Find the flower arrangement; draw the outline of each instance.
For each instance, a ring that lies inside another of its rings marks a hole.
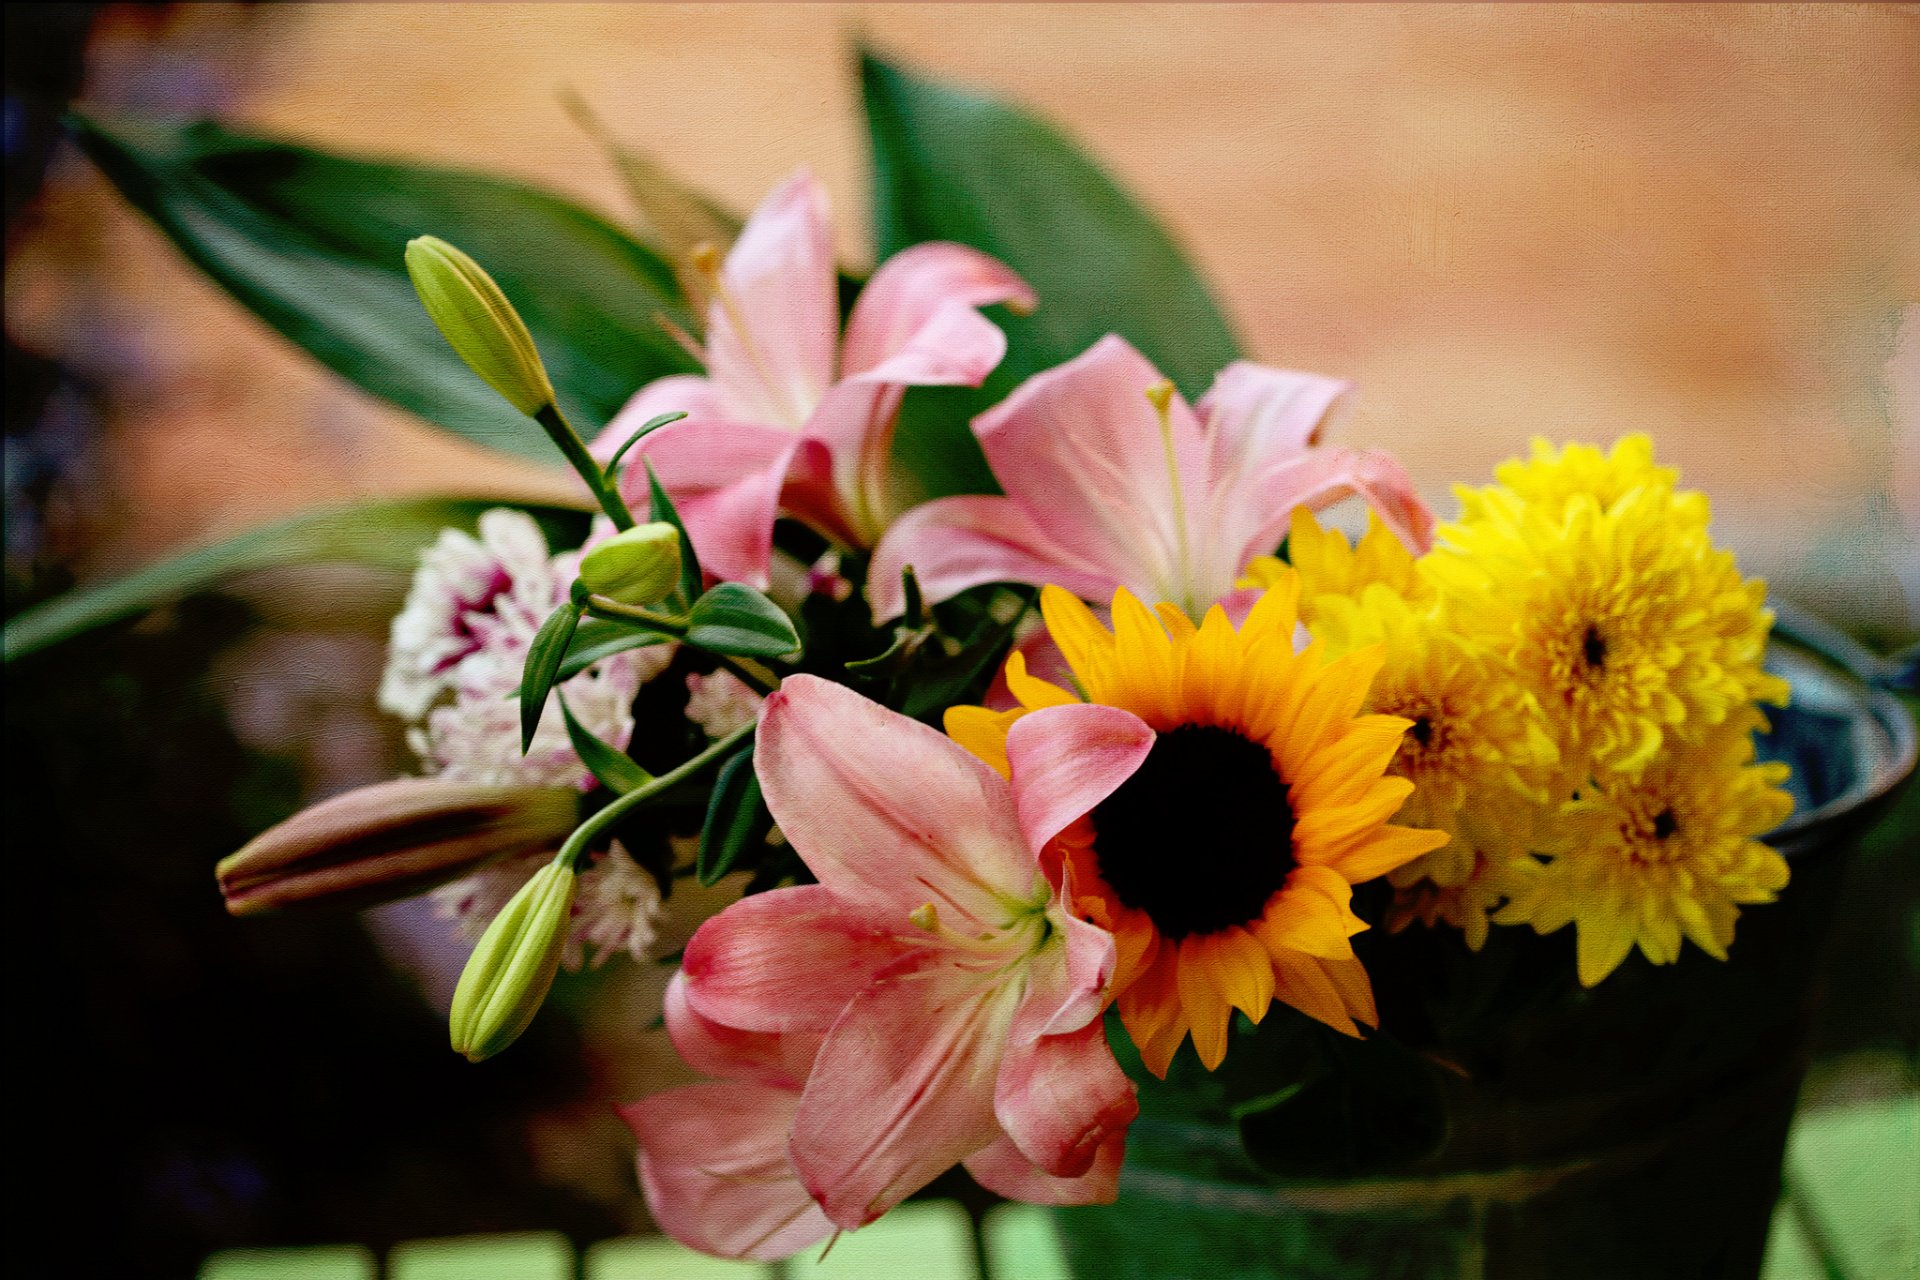
[[[1000,1196],[1060,1206],[1112,1201],[1143,1102],[1224,1089],[1256,1162],[1301,1088],[1361,1076],[1463,1066],[1401,1040],[1368,939],[1422,937],[1468,972],[1506,935],[1572,937],[1553,965],[1593,989],[1630,961],[1729,956],[1743,910],[1774,901],[1790,872],[1764,836],[1792,810],[1787,765],[1757,758],[1754,737],[1789,690],[1768,668],[1765,591],[1711,541],[1708,507],[1637,433],[1600,447],[1537,442],[1439,524],[1392,456],[1339,444],[1347,383],[1244,361],[1172,244],[1068,143],[1030,117],[867,60],[883,259],[864,280],[837,267],[824,191],[802,170],[742,222],[618,149],[649,233],[637,239],[551,197],[474,176],[385,169],[196,127],[78,125],[91,154],[222,284],[362,385],[469,434],[560,449],[593,520],[516,505],[382,513],[363,533],[416,568],[393,632],[379,705],[405,723],[420,774],[329,799],[270,830],[220,864],[220,888],[235,913],[426,894],[473,947],[449,1014],[452,1047],[475,1061],[506,1050],[538,1013],[560,968],[678,961],[663,1007],[674,1048],[707,1081],[624,1104],[648,1206],[668,1234],[714,1255],[773,1259],[868,1224],[957,1164]],[[689,877],[738,891],[674,958],[656,954],[660,904]],[[340,230],[316,196],[393,191],[411,225]],[[1005,208],[985,178],[1012,156],[1059,206],[1043,217]],[[219,241],[193,215],[218,198],[274,218]],[[1410,1123],[1358,1166],[1408,1159],[1425,1131]],[[1356,498],[1367,513],[1357,540],[1317,514]],[[41,625],[47,636],[138,605],[129,600]],[[324,307],[301,291],[316,280],[360,283]]]

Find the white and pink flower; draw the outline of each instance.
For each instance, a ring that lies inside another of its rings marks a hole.
[[[1005,1195],[1054,1204],[1111,1200],[1136,1097],[1106,1044],[1101,1017],[1116,955],[1112,935],[1066,912],[1050,841],[1130,776],[1151,747],[1152,734],[1127,714],[1079,703],[1025,716],[1009,736],[1006,780],[938,732],[817,677],[793,676],[765,704],[754,760],[772,814],[819,882],[750,896],[704,924],[689,944],[666,1006],[668,1029],[685,1058],[718,1081],[670,1091],[621,1109],[639,1139],[641,1179],[656,1219],[675,1238],[710,1253],[769,1259],[871,1221],[956,1163]]]
[[[783,510],[849,547],[871,547],[902,503],[889,471],[894,423],[906,386],[979,384],[1002,359],[1006,338],[978,309],[996,303],[1031,307],[1034,295],[1006,266],[972,249],[944,242],[915,245],[881,264],[864,287],[841,334],[837,275],[825,190],[804,170],[784,183],[755,212],[712,280],[704,347],[707,376],[677,375],[655,381],[638,392],[598,439],[595,452],[604,458],[658,413],[684,410],[688,417],[645,438],[621,478],[629,502],[645,505],[645,459],[672,495],[704,567],[719,577],[766,588],[774,519]]]

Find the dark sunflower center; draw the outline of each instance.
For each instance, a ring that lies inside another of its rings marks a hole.
[[[1655,818],[1653,824],[1653,834],[1656,839],[1663,841],[1674,835],[1677,831],[1677,820],[1671,808],[1662,810]]]
[[[1422,747],[1429,747],[1432,743],[1434,728],[1431,718],[1425,715],[1420,715],[1414,719],[1409,732],[1412,738]]]
[[[1582,643],[1582,655],[1587,666],[1596,669],[1604,668],[1607,652],[1606,642],[1596,626],[1590,624],[1586,629]]]
[[[1256,919],[1295,865],[1292,853],[1293,814],[1286,785],[1275,772],[1268,749],[1227,729],[1189,724],[1159,735],[1144,764],[1112,795],[1094,809],[1095,850],[1101,875],[1123,904],[1146,912],[1159,932],[1170,939],[1209,933]]]

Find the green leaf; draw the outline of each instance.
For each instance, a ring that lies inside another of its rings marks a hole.
[[[547,698],[581,616],[582,608],[576,601],[569,600],[559,605],[542,625],[532,641],[525,661],[519,697],[523,754],[529,748],[543,714]]]
[[[608,657],[627,651],[668,642],[672,637],[641,629],[624,622],[589,617],[583,619],[577,628],[556,676],[556,683],[563,683]]]
[[[435,234],[461,246],[496,279],[528,324],[569,417],[601,425],[645,382],[695,365],[654,320],[662,312],[683,325],[690,319],[673,272],[658,254],[590,212],[539,189],[465,171],[337,156],[203,122],[183,124],[71,117],[80,145],[129,200],[165,232],[186,257],[266,322],[347,380],[466,438],[550,462],[553,445],[463,364],[427,317],[404,270],[404,245],[414,235]]]
[[[25,610],[7,621],[1,647],[8,662],[94,629],[211,588],[228,577],[251,571],[308,562],[348,562],[405,572],[415,569],[420,552],[449,527],[472,530],[481,512],[496,506],[520,506],[542,521],[554,542],[578,542],[586,526],[583,512],[504,500],[432,498],[369,503],[310,512],[166,559],[108,583],[78,589]]]
[[[596,779],[618,794],[625,794],[652,780],[652,775],[638,765],[624,752],[610,745],[579,723],[561,693],[559,700],[567,733],[574,750]]]
[[[750,745],[728,759],[717,776],[702,829],[695,870],[701,883],[710,887],[733,869],[743,855],[761,846],[772,825],[753,766],[753,750]]]
[[[739,583],[721,583],[695,601],[690,611],[686,642],[694,647],[721,654],[759,658],[779,658],[795,653],[802,645],[791,618],[763,593]]]
[[[685,601],[692,602],[700,596],[704,581],[702,569],[689,535],[669,495],[648,462],[647,467],[650,497],[650,520],[672,524],[679,531],[682,560],[680,591]]]
[[[1190,397],[1205,389],[1217,371],[1240,355],[1238,346],[1206,285],[1162,227],[1076,145],[1049,124],[1009,105],[916,75],[863,52],[862,86],[873,156],[876,251],[879,260],[918,242],[951,239],[1000,258],[1033,285],[1040,304],[1031,316],[999,316],[1009,340],[1008,355],[979,393],[942,392],[938,414],[909,402],[900,427],[900,456],[936,494],[978,482],[984,471],[965,419],[1001,397],[1019,380],[1078,355],[1110,330],[1128,338]]]

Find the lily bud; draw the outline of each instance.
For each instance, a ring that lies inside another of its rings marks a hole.
[[[449,1015],[450,1041],[455,1050],[476,1063],[501,1051],[521,1035],[545,1001],[564,951],[577,879],[570,855],[563,854],[537,872],[507,903],[486,930],[469,959],[458,982]]]
[[[435,236],[421,236],[407,243],[404,261],[417,293],[436,326],[463,361],[522,413],[532,417],[555,402],[554,392],[537,350],[523,321],[493,279],[467,254]]]
[[[591,592],[631,605],[649,605],[666,598],[679,583],[682,562],[679,533],[672,524],[655,521],[620,532],[588,550],[581,561],[578,576]]]
[[[571,789],[485,785],[428,778],[405,778],[348,791],[309,808],[268,830],[219,863],[216,875],[229,912],[246,915],[297,905],[364,906],[411,896],[468,873],[495,859],[555,847],[579,822],[579,794]]]

